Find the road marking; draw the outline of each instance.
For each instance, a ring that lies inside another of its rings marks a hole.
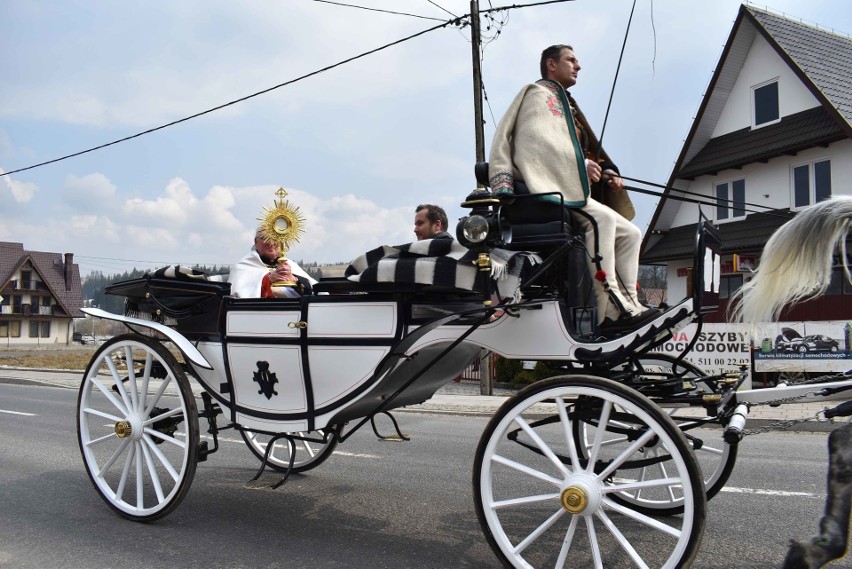
[[[720,492],[761,495],[784,497],[805,497],[822,498],[822,496],[808,492],[802,492],[786,491],[763,489],[728,487],[723,487]]]
[[[0,413],[13,414],[13,415],[30,416],[36,416],[36,414],[30,413],[20,412],[8,410],[4,410],[0,409]]]

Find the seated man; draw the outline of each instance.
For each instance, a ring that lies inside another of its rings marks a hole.
[[[625,216],[632,217],[634,212],[614,165],[607,160],[598,161],[591,149],[593,135],[566,90],[576,83],[580,65],[570,45],[555,45],[544,50],[540,63],[542,79],[525,87],[515,99],[498,126],[489,159],[489,182],[497,196],[513,196],[515,181],[524,181],[532,194],[561,193],[565,205],[581,210],[586,216],[571,211],[574,217],[586,232],[587,248],[594,246],[594,227],[587,217],[594,218],[598,231],[599,262],[590,261],[597,302],[598,323],[602,334],[608,336],[638,327],[659,314],[658,309],[650,309],[639,302],[637,295],[638,260],[642,232]],[[598,200],[592,197],[591,182],[605,181]],[[542,199],[558,201],[555,196],[542,196]]]
[[[439,206],[431,204],[422,204],[417,206],[415,213],[414,230],[417,240],[432,239],[452,239],[452,237],[447,231],[448,223],[448,219],[444,210]]]
[[[303,294],[310,294],[312,286],[317,282],[292,260],[278,260],[280,252],[278,243],[264,241],[260,229],[255,234],[254,244],[248,254],[236,264],[230,274],[231,294],[236,297],[245,298],[299,297]],[[278,282],[295,282],[295,286],[271,286]]]

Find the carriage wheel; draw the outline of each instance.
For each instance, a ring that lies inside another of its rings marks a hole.
[[[652,567],[675,568],[688,566],[697,553],[703,533],[706,502],[699,468],[685,437],[676,424],[651,401],[634,390],[605,378],[572,375],[548,379],[529,386],[506,402],[488,424],[477,448],[473,479],[476,509],[480,524],[493,550],[507,565],[521,567],[591,567]],[[613,495],[642,488],[645,493],[680,493],[684,512],[678,517],[649,516],[613,499]],[[635,436],[616,444],[605,444],[602,435],[593,439],[588,459],[581,458],[572,423],[593,419],[602,426],[615,421],[633,426]],[[638,477],[643,465],[635,461],[637,449],[656,445],[670,456],[667,476],[649,472],[643,480]]]
[[[79,392],[77,419],[78,440],[86,470],[95,488],[106,503],[120,515],[135,521],[151,521],[165,516],[177,507],[189,490],[196,468],[199,439],[196,404],[187,378],[172,354],[158,341],[135,333],[112,338],[96,352],[87,369]]]
[[[292,434],[299,436],[317,440],[295,440],[295,456],[292,472],[298,473],[310,470],[318,466],[332,454],[338,443],[337,434],[338,428],[330,427],[329,429],[307,432],[298,432]],[[285,439],[279,439],[273,443],[273,449],[269,455],[267,465],[277,471],[286,471],[289,465],[292,448],[289,442]],[[259,460],[263,461],[271,435],[248,430],[244,430],[240,433],[249,449]],[[326,442],[318,442],[327,434]]]
[[[708,500],[715,496],[724,486],[732,473],[736,460],[738,446],[726,443],[723,439],[723,430],[719,423],[703,425],[700,432],[696,430],[699,426],[694,417],[687,414],[688,409],[680,408],[663,409],[680,427],[693,449],[703,475],[705,491]],[[633,508],[650,515],[676,515],[682,512],[682,496],[675,494],[659,495],[655,498],[638,490],[612,496],[614,500],[629,504]],[[638,375],[653,380],[672,377],[675,357],[666,354],[651,353],[639,357],[632,365]],[[584,422],[574,422],[582,454],[594,439],[594,427]],[[676,370],[685,381],[695,380],[708,375],[699,368],[687,362],[681,362]],[[629,427],[612,424],[603,438],[616,440],[629,436],[631,431]],[[645,457],[660,456],[660,450],[656,448],[643,448],[640,453]],[[658,462],[646,468],[660,470],[664,476],[667,466],[666,462]],[[641,476],[646,476],[647,472],[643,471]]]

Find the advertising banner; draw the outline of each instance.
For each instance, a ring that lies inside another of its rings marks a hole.
[[[852,323],[839,321],[823,321],[821,322],[784,322],[761,325],[757,327],[754,343],[755,348],[754,355],[755,371],[761,372],[801,371],[808,372],[844,372],[852,367],[852,351],[850,347]]]
[[[754,357],[754,372],[794,372],[823,373],[842,372],[852,369],[852,323],[841,321],[823,321],[819,322],[785,322],[759,324],[752,339],[749,329],[743,325],[723,323],[708,323],[703,326],[702,331],[694,347],[684,359],[711,374],[737,369],[741,365],[751,366],[751,358]],[[692,324],[677,333],[660,347],[659,351],[678,356],[689,344],[695,335],[696,325]],[[754,346],[753,355],[750,348],[752,341]]]
[[[697,366],[710,375],[738,369],[742,365],[751,366],[749,336],[746,326],[722,323],[708,323],[703,326],[697,342],[684,360]],[[680,355],[693,339],[697,328],[696,324],[691,324],[678,332],[657,350],[675,356]]]

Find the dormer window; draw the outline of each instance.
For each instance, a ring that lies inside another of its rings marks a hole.
[[[780,113],[778,79],[773,79],[772,81],[756,86],[752,88],[753,128],[759,127],[780,121]]]

